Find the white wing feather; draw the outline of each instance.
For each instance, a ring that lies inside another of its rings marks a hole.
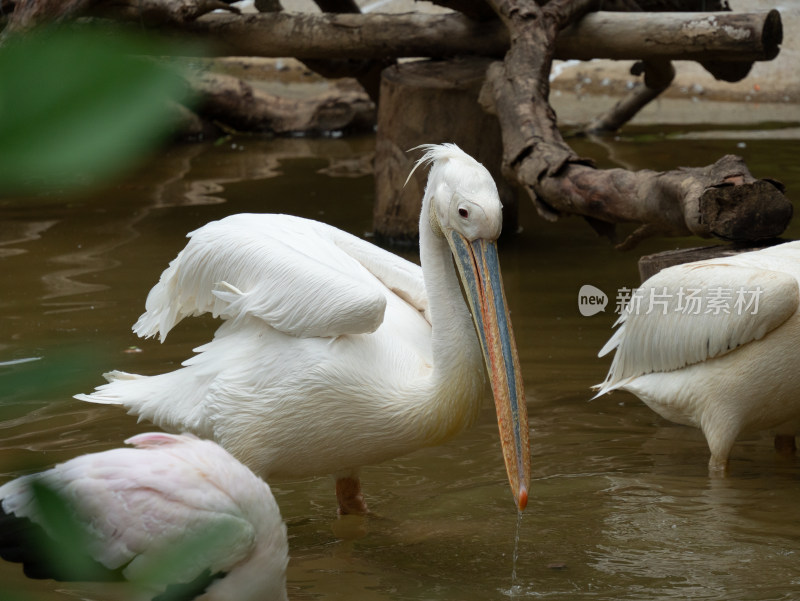
[[[185,317],[206,312],[229,319],[252,314],[280,331],[299,337],[332,336],[373,332],[382,323],[386,303],[384,286],[400,294],[422,312],[428,307],[419,267],[357,238],[322,223],[286,215],[239,214],[207,225],[189,234],[190,242],[162,274],[160,280],[147,296],[146,309],[133,328],[138,335],[148,337],[160,334],[162,342],[170,329]]]
[[[669,371],[723,355],[742,345],[761,338],[784,322],[797,311],[800,300],[798,285],[800,278],[800,243],[791,243],[763,250],[729,257],[680,265],[666,269],[648,279],[635,293],[641,298],[638,308],[634,302],[623,312],[615,325],[619,327],[600,352],[600,357],[617,349],[606,380],[598,386],[598,396],[623,386],[635,378],[648,373]],[[727,313],[708,306],[708,301],[716,291],[728,294]],[[687,312],[687,294],[693,290],[700,290],[699,296],[704,300],[699,313]],[[746,303],[737,307],[737,298],[741,298]]]
[[[213,573],[229,568],[245,558],[252,550],[256,533],[251,517],[242,506],[242,495],[226,489],[232,480],[240,490],[250,488],[247,502],[274,503],[268,486],[216,444],[187,435],[142,434],[130,439],[139,449],[123,448],[77,457],[41,474],[21,477],[0,487],[0,497],[5,512],[38,521],[31,491],[32,481],[40,479],[65,498],[75,510],[77,519],[87,526],[90,555],[110,569],[126,566],[122,573],[133,581],[153,571],[171,545],[179,542],[182,550],[187,538],[206,543],[192,546],[192,555],[167,576],[174,582],[189,581],[208,567]],[[214,541],[204,540],[205,533],[214,533]]]
[[[423,314],[430,324],[429,308],[422,270],[420,266],[361,239],[338,230],[332,229],[336,236],[335,241],[337,246],[356,260],[374,276],[389,290]]]

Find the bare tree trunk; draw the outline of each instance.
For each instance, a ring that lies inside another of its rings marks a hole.
[[[627,249],[643,238],[653,234],[715,236],[727,239],[759,239],[780,235],[791,217],[792,207],[779,186],[767,180],[755,180],[739,157],[727,156],[708,167],[660,173],[646,170],[634,172],[621,169],[599,170],[576,155],[561,137],[549,101],[549,75],[557,32],[595,6],[594,0],[552,0],[543,7],[518,0],[489,0],[510,31],[512,43],[503,63],[495,63],[488,69],[486,84],[481,95],[483,105],[496,114],[500,122],[504,149],[503,163],[506,176],[520,184],[544,218],[554,220],[565,214],[583,215],[600,232],[613,237],[614,223],[627,222],[643,224],[620,246]]]

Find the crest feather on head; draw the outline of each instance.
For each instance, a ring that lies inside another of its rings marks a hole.
[[[406,185],[417,168],[421,166],[426,166],[438,161],[445,160],[459,160],[478,163],[476,160],[462,150],[454,143],[444,143],[442,144],[423,144],[413,148],[409,149],[409,152],[422,149],[426,152],[416,162],[410,172],[404,184]]]

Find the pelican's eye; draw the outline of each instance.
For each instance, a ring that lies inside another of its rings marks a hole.
[[[459,215],[463,218],[465,218],[465,219],[469,217],[469,211],[465,208],[459,208],[458,211]]]

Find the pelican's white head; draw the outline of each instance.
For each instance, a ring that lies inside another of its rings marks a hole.
[[[502,206],[494,180],[485,167],[454,144],[428,145],[416,147],[425,150],[425,154],[417,161],[409,176],[421,165],[431,165],[423,201],[423,209],[427,206],[433,232],[446,235],[452,231],[457,231],[469,241],[478,239],[495,240],[499,237],[502,227]]]
[[[493,390],[504,457],[509,480],[518,508],[523,510],[527,502],[530,474],[527,412],[520,367],[500,271],[496,242],[502,228],[502,207],[495,183],[486,168],[453,144],[419,146],[426,152],[411,171],[422,165],[431,164],[422,206],[423,215],[427,212],[432,233],[447,241],[461,280],[480,342]],[[420,242],[425,242],[420,230]]]

